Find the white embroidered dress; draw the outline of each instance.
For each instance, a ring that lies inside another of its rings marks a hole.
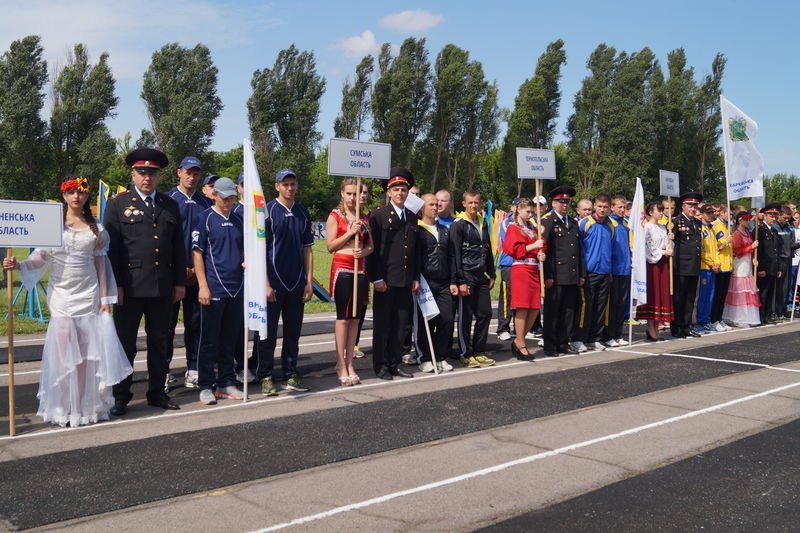
[[[79,229],[64,227],[64,246],[60,248],[38,248],[26,259],[20,263],[20,272],[23,284],[30,289],[41,279],[51,265],[47,291],[47,301],[51,317],[43,349],[40,385],[37,396],[40,402],[37,414],[46,421],[63,426],[69,423],[73,427],[108,419],[108,412],[114,402],[110,387],[130,374],[132,369],[117,336],[111,314],[101,311],[101,304],[116,303],[117,296],[115,280],[107,256],[109,236],[98,222],[101,246],[97,249],[95,235],[89,228]]]

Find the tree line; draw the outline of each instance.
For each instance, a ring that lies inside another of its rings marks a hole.
[[[698,190],[711,199],[724,200],[724,167],[719,140],[721,133],[719,103],[726,58],[717,53],[706,75],[698,76],[681,47],[669,53],[665,69],[648,47],[631,53],[601,43],[586,60],[587,74],[573,100],[562,142],[554,143],[561,99],[561,71],[567,60],[562,39],[548,44],[535,63],[531,75],[519,86],[513,109],[499,107],[497,82],[486,78],[482,64],[461,48],[450,43],[431,58],[424,38],[407,38],[395,54],[387,42],[376,56],[366,55],[341,86],[341,107],[333,125],[334,136],[391,143],[393,164],[411,167],[422,191],[477,189],[503,207],[516,195],[533,195],[533,184],[516,181],[515,147],[547,147],[556,150],[558,182],[574,185],[581,196],[592,196],[602,190],[632,195],[636,176],[641,177],[649,197],[658,196],[658,169],[679,171],[682,190]],[[78,174],[124,186],[130,182],[123,158],[132,147],[155,146],[167,154],[171,162],[163,177],[164,188],[176,184],[175,167],[185,154],[200,156],[207,171],[236,178],[242,167],[242,146],[222,152],[209,150],[223,104],[217,93],[218,71],[206,46],[183,47],[173,42],[155,51],[143,78],[141,95],[149,125],[134,139],[130,132],[120,139],[112,138],[106,125],[119,104],[106,52],[93,63],[86,47],[78,43],[49,74],[39,36],[29,36],[13,42],[0,59],[0,197],[16,199],[57,198],[59,175]],[[265,190],[270,191],[270,178],[279,168],[293,167],[304,180],[299,199],[320,219],[338,200],[338,181],[327,176],[327,152],[319,126],[320,101],[328,84],[317,70],[315,54],[292,45],[278,53],[273,65],[255,70],[246,107],[249,127]],[[770,200],[797,199],[800,179],[780,173],[767,181]],[[48,88],[51,107],[49,122],[41,116]],[[381,197],[379,187],[372,187],[375,201]]]

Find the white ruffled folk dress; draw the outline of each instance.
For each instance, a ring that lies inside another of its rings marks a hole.
[[[116,282],[107,256],[109,235],[98,222],[100,245],[90,227],[78,229],[65,226],[63,238],[64,245],[60,248],[38,248],[26,259],[20,263],[20,274],[25,288],[32,289],[50,267],[47,291],[47,302],[51,316],[43,348],[40,385],[38,393],[39,405],[37,415],[54,424],[74,427],[108,419],[109,410],[114,403],[111,387],[132,373],[132,368],[119,341],[111,315],[101,310],[101,304],[112,304],[117,302]]]

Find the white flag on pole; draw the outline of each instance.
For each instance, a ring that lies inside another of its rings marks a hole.
[[[636,190],[632,204],[631,213],[629,220],[629,224],[633,237],[633,244],[631,286],[631,298],[632,306],[642,305],[647,303],[647,283],[646,260],[645,233],[645,226],[646,218],[644,210],[644,194],[640,178],[636,178]]]
[[[244,185],[243,197],[244,205],[243,216],[244,238],[245,276],[244,286],[246,322],[247,328],[253,331],[257,331],[262,339],[267,337],[266,252],[265,229],[265,201],[252,146],[248,139],[243,140]]]
[[[429,320],[439,315],[440,313],[439,309],[435,301],[435,298],[427,281],[421,273],[420,276],[420,281],[421,289],[418,295],[418,304],[422,313],[426,320]]]
[[[764,167],[763,160],[755,145],[755,141],[758,130],[758,124],[728,100],[721,94],[720,99],[723,145],[725,161],[726,181],[728,189],[729,201],[747,197],[763,196],[763,175]]]

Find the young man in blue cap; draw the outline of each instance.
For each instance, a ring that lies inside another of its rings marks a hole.
[[[201,190],[202,193],[207,199],[210,206],[214,203],[214,198],[213,194],[214,182],[220,177],[217,175],[212,173],[207,175],[203,179],[203,184]]]
[[[166,194],[176,201],[179,208],[186,252],[186,294],[182,301],[175,303],[169,326],[167,354],[168,366],[172,359],[174,346],[174,339],[181,303],[183,307],[184,339],[187,367],[185,382],[187,388],[197,388],[197,350],[198,346],[197,331],[199,318],[198,295],[198,285],[194,272],[192,254],[192,229],[196,216],[211,206],[207,198],[197,191],[197,186],[201,178],[202,166],[198,158],[188,155],[181,162],[176,172],[179,179],[178,185]]]
[[[237,198],[235,185],[230,179],[222,177],[215,181],[213,194],[215,201],[214,205],[200,214],[196,219],[192,235],[194,265],[199,287],[198,296],[200,307],[200,345],[198,359],[200,402],[207,405],[216,403],[216,398],[243,399],[243,394],[236,386],[234,351],[237,337],[242,338],[243,324],[244,240],[242,219],[231,212]]]
[[[281,359],[284,389],[302,392],[310,390],[300,379],[297,369],[297,363],[304,306],[312,297],[313,256],[312,252],[313,238],[310,215],[306,209],[295,201],[298,184],[298,178],[292,169],[283,169],[276,174],[275,182],[278,198],[265,205],[265,234],[267,253],[267,297],[268,337],[261,340],[257,333],[254,342],[257,360],[256,374],[262,385],[262,392],[267,395],[276,395],[279,389],[273,382],[272,375],[277,335],[277,321],[282,317],[283,327]]]

